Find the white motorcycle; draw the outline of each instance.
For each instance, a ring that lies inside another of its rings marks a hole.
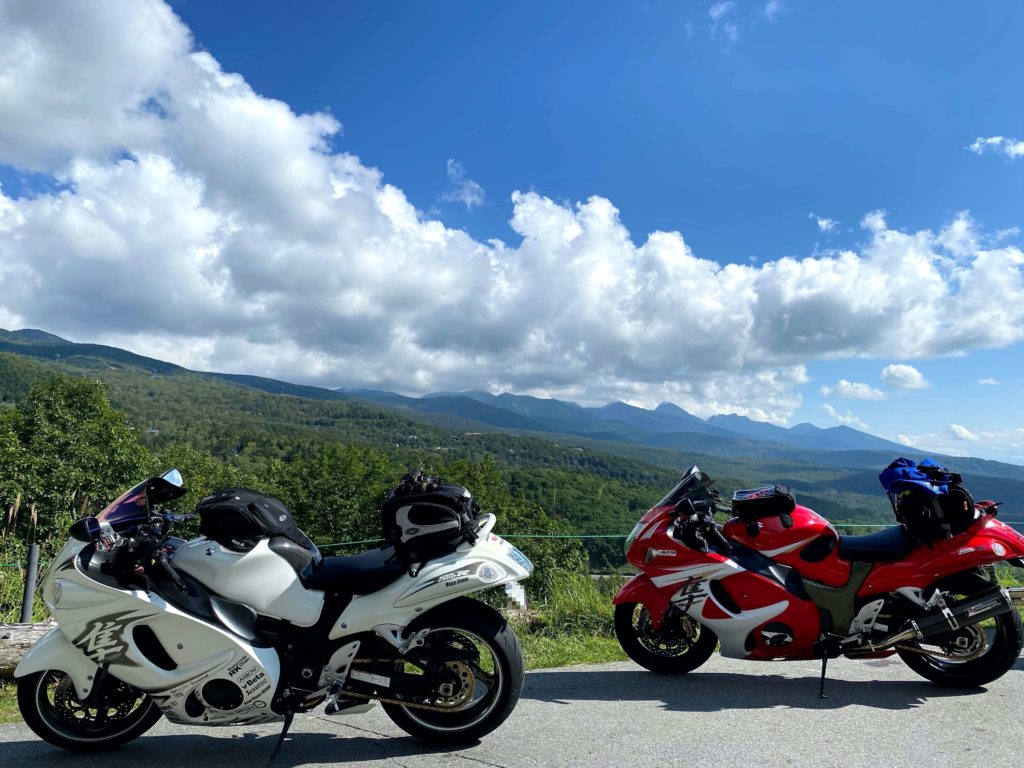
[[[179,471],[173,470],[134,486],[98,515],[74,523],[69,540],[43,576],[43,599],[59,624],[31,648],[16,669],[19,705],[26,723],[47,742],[70,750],[89,751],[114,747],[145,733],[162,715],[176,723],[214,726],[285,721],[273,755],[280,748],[294,715],[326,703],[326,715],[364,713],[378,701],[398,727],[432,745],[470,743],[501,725],[517,704],[525,674],[518,640],[499,613],[466,594],[527,578],[534,567],[518,549],[492,533],[494,515],[473,516],[471,530],[428,560],[411,565],[390,546],[350,557],[323,557],[303,534],[256,536],[247,544],[201,537],[187,542],[170,536],[172,525],[183,520],[161,506],[185,493]],[[257,533],[275,534],[273,525]]]

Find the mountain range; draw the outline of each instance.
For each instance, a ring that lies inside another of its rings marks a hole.
[[[440,392],[418,397],[371,389],[335,389],[297,384],[251,375],[190,371],[180,366],[111,346],[72,342],[39,329],[0,330],[0,351],[66,364],[103,361],[110,365],[138,368],[156,375],[188,374],[218,380],[268,393],[325,401],[363,401],[415,417],[448,417],[457,419],[461,427],[578,437],[593,440],[732,457],[751,456],[789,458],[832,466],[874,467],[900,454],[920,455],[923,451],[844,426],[822,428],[805,422],[788,428],[734,414],[722,414],[703,419],[668,401],[651,410],[616,401],[600,407],[586,407],[572,402],[508,393],[493,394],[485,391]],[[983,464],[989,475],[1024,479],[1024,467],[977,459],[967,459],[972,465]]]
[[[695,435],[705,438],[702,443],[716,446],[716,452],[749,451],[751,441],[766,444],[765,449],[775,452],[793,449],[817,451],[857,451],[918,452],[915,448],[899,444],[844,426],[823,428],[807,423],[785,428],[734,414],[716,415],[704,420],[672,403],[664,402],[651,411],[619,401],[599,407],[587,407],[571,402],[506,393],[496,394],[478,391],[436,393],[417,398],[384,391],[357,389],[338,391],[352,397],[418,413],[445,414],[473,419],[495,428],[577,435],[604,440],[631,442],[655,446],[686,447]]]

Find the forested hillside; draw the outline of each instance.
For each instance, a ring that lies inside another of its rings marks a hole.
[[[325,399],[283,394],[304,389],[272,380],[198,373],[132,355],[107,355],[107,347],[51,344],[62,351],[47,359],[39,350],[47,347],[19,335],[4,335],[7,350],[33,349],[33,356],[0,351],[0,397],[10,414],[27,405],[32,387],[50,381],[54,373],[98,381],[152,470],[177,463],[203,478],[191,484],[206,489],[228,482],[246,482],[278,493],[309,519],[312,532],[331,541],[375,537],[374,505],[386,487],[407,469],[422,466],[459,474],[487,464],[488,484],[500,486],[507,497],[538,513],[530,522],[505,520],[499,526],[506,533],[542,533],[549,524],[566,533],[619,535],[627,533],[637,518],[673,485],[682,470],[695,462],[716,479],[723,493],[771,481],[787,483],[796,489],[798,500],[838,522],[889,522],[892,515],[876,479],[887,454],[847,452],[831,466],[819,453],[715,456],[702,451],[601,440],[578,435],[541,435],[517,429],[500,429],[461,416],[422,413],[335,394]],[[1005,500],[1011,516],[1024,505],[1024,484],[1015,479],[969,473],[972,466],[1000,468],[996,463],[965,460],[964,472],[977,496]],[[583,541],[594,568],[622,566],[621,538],[593,538]],[[301,476],[310,488],[332,474],[331,465],[350,478],[346,493],[321,494],[321,505],[303,502]],[[693,446],[713,445],[713,436],[693,434]],[[102,489],[109,494],[118,488],[112,483]],[[364,496],[355,493],[360,485],[368,489]],[[368,469],[360,475],[355,471],[361,463]]]

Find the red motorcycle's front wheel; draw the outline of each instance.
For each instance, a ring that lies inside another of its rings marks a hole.
[[[614,616],[616,634],[621,647],[632,660],[650,671],[661,674],[683,674],[694,670],[708,660],[717,646],[718,638],[713,632],[671,606],[661,628],[656,629],[652,626],[647,608],[639,603],[624,603],[616,606]]]

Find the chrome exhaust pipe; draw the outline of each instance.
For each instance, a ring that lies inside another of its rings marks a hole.
[[[897,644],[912,639],[916,639],[916,631],[912,628],[884,638],[876,642],[871,642],[851,648],[845,649],[845,653],[855,653],[859,654],[864,653],[876,653],[888,650]]]

